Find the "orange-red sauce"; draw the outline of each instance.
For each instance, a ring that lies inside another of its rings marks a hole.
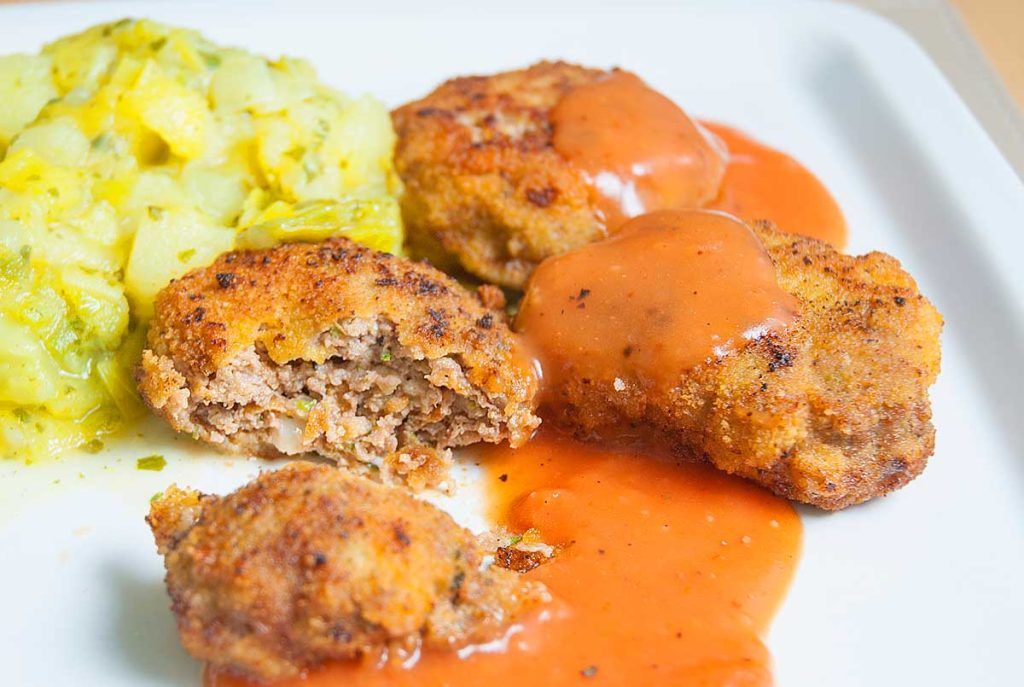
[[[847,233],[846,223],[838,204],[822,183],[808,170],[790,156],[756,141],[734,128],[710,122],[701,123],[728,147],[728,162],[718,197],[705,207],[724,211],[747,220],[771,220],[783,231],[817,238],[828,242],[841,250],[845,244]]]
[[[608,229],[613,231],[629,218],[658,209],[699,207],[716,198],[725,169],[725,151],[719,142],[685,114],[674,102],[651,88],[633,73],[617,70],[601,80],[569,90],[551,112],[554,148],[583,171],[595,193],[596,205]]]
[[[563,547],[554,560],[526,574],[546,583],[555,600],[541,612],[514,626],[503,651],[469,654],[427,652],[412,669],[392,665],[382,670],[356,662],[336,662],[301,679],[277,683],[278,687],[419,686],[477,687],[508,682],[549,687],[586,684],[613,685],[762,686],[771,684],[770,657],[761,639],[792,577],[801,544],[800,520],[788,503],[756,487],[698,465],[678,464],[628,449],[600,448],[545,434],[518,450],[491,448],[483,460],[498,519],[517,532],[536,527],[545,541]],[[240,687],[244,680],[208,673],[208,687]]]
[[[514,325],[531,344],[540,361],[547,387],[558,389],[570,371],[574,378],[631,380],[645,387],[670,388],[677,384],[681,374],[708,359],[722,356],[748,340],[785,326],[798,314],[799,302],[778,285],[775,269],[762,244],[747,226],[735,218],[718,212],[673,210],[651,213],[627,222],[614,236],[544,261],[533,273]]]
[[[833,197],[815,176],[792,157],[756,141],[737,130],[717,123],[693,121],[681,108],[628,71],[617,70],[601,80],[571,89],[551,112],[554,148],[584,172],[593,190],[598,212],[611,234],[629,219],[654,210],[707,208],[721,210],[748,220],[772,220],[784,231],[819,238],[841,249],[845,243],[847,230],[843,215]]]

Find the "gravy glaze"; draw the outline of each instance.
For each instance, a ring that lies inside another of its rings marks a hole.
[[[708,121],[694,121],[674,102],[628,71],[614,70],[607,77],[569,90],[551,111],[552,143],[557,151],[583,172],[591,188],[599,217],[611,234],[630,219],[655,210],[709,208],[723,211],[748,221],[765,220],[775,223],[784,232],[819,238],[842,250],[847,232],[845,220],[836,201],[815,175],[789,155],[760,143],[735,128]]]
[[[612,233],[627,220],[650,211],[673,208],[696,208],[716,199],[726,166],[726,151],[723,145],[668,98],[650,87],[634,74],[621,70],[615,70],[604,78],[572,89],[562,97],[551,113],[554,148],[583,172],[593,190],[599,216]]]
[[[442,685],[460,687],[499,684],[507,680],[554,687],[587,683],[607,685],[691,685],[761,687],[771,684],[770,656],[761,639],[791,580],[800,550],[801,523],[790,504],[752,485],[696,464],[680,464],[649,449],[585,445],[546,430],[523,448],[489,447],[481,455],[495,518],[516,533],[534,527],[544,541],[559,548],[553,560],[525,574],[546,584],[554,599],[550,605],[509,630],[503,640],[466,652],[425,652],[414,666],[388,665],[382,668],[358,661],[332,663],[302,679],[274,683],[276,687],[306,687]],[[207,687],[256,687],[236,677],[207,671]]]
[[[514,326],[532,345],[534,354],[539,358],[545,381],[545,402],[554,403],[565,378],[628,382],[644,388],[666,390],[677,384],[682,374],[709,359],[724,356],[745,342],[777,330],[794,320],[800,310],[798,301],[778,285],[774,266],[760,241],[743,222],[720,212],[664,210],[630,220],[612,237],[543,262],[531,277]]]

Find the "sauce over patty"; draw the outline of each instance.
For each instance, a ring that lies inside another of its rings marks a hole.
[[[601,79],[570,89],[551,111],[553,148],[583,172],[592,189],[598,214],[611,234],[630,219],[659,209],[718,209],[748,220],[771,220],[783,231],[823,239],[841,250],[846,240],[846,224],[838,205],[821,181],[792,157],[752,139],[735,128],[711,122],[692,120],[680,107],[630,72],[615,70]]]
[[[300,679],[276,683],[275,687],[395,686],[440,685],[459,687],[500,684],[514,678],[517,683],[543,685],[734,685],[748,687],[771,685],[770,657],[761,639],[788,586],[800,551],[801,521],[788,503],[750,484],[693,464],[678,464],[649,452],[588,446],[544,432],[522,449],[488,448],[483,463],[496,518],[515,532],[535,527],[543,540],[559,548],[553,559],[525,574],[548,585],[554,603],[510,629],[503,640],[465,652],[424,652],[414,667],[391,665],[379,669],[369,662],[335,662]],[[238,687],[249,684],[235,677],[207,671],[207,687]]]
[[[612,233],[629,218],[660,209],[700,207],[716,197],[725,171],[725,148],[668,98],[646,85],[637,75],[617,69],[606,77],[572,89],[560,99],[551,114],[554,148],[583,171],[594,192],[597,208],[607,228]]]
[[[703,211],[661,211],[635,218],[610,238],[545,261],[532,275],[514,325],[533,346],[542,366],[549,403],[558,403],[553,396],[567,378],[613,381],[620,391],[628,381],[644,388],[672,388],[683,373],[710,359],[722,356],[751,340],[783,327],[796,317],[800,303],[778,285],[775,269],[761,242],[744,223],[724,213]]]

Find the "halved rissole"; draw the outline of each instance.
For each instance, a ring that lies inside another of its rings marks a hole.
[[[190,654],[217,669],[265,680],[293,677],[330,659],[399,662],[415,658],[419,650],[449,651],[499,638],[510,624],[550,598],[544,586],[486,561],[489,550],[443,511],[399,488],[377,484],[328,467],[299,463],[265,473],[227,496],[217,496],[171,486],[151,504],[148,520],[166,567],[166,582],[182,643]]]
[[[419,487],[444,483],[451,447],[507,439],[515,446],[527,440],[540,421],[534,413],[537,380],[502,317],[449,277],[429,266],[365,249],[344,238],[320,244],[294,244],[263,251],[233,252],[171,284],[157,299],[156,316],[138,375],[140,391],[152,408],[175,428],[227,450],[266,456],[320,454],[361,472]]]

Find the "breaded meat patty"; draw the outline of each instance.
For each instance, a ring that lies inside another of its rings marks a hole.
[[[408,658],[421,646],[445,651],[493,639],[512,620],[547,597],[543,586],[502,567],[483,565],[484,555],[473,534],[457,525],[446,513],[393,487],[388,487],[324,466],[296,464],[263,475],[224,498],[172,487],[152,504],[148,520],[166,565],[166,581],[183,646],[194,656],[217,667],[263,680],[293,676],[326,660],[365,657],[372,660]]]
[[[485,307],[477,297],[435,268],[364,248],[342,237],[320,244],[292,244],[266,250],[229,252],[207,268],[196,270],[173,282],[158,295],[148,344],[138,372],[138,386],[148,405],[176,429],[226,450],[265,456],[318,454],[385,481],[404,481],[416,488],[442,482],[450,459],[449,447],[508,440],[514,447],[526,441],[540,422],[534,413],[537,380],[502,315]]]
[[[562,63],[541,62],[529,68],[488,76],[453,78],[422,99],[402,106],[392,113],[398,140],[394,163],[405,185],[403,213],[412,249],[437,263],[451,257],[465,270],[489,282],[519,289],[539,261],[606,236],[604,224],[599,220],[585,176],[552,148],[551,110],[568,90],[603,78],[608,72]]]
[[[830,510],[840,509],[898,489],[920,473],[933,450],[934,436],[928,390],[939,372],[941,317],[894,258],[877,252],[857,257],[842,255],[821,241],[779,233],[766,223],[754,227],[775,265],[780,286],[799,299],[801,311],[797,321],[777,333],[761,337],[734,352],[680,373],[678,383],[666,390],[654,390],[629,378],[570,377],[559,389],[551,389],[553,421],[587,438],[624,427],[651,428],[680,452],[759,483],[782,496]]]

